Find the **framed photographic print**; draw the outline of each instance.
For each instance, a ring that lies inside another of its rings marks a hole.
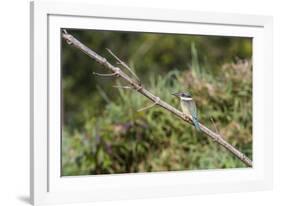
[[[113,7],[82,3],[36,1],[31,3],[31,126],[31,197],[33,204],[61,203],[171,196],[264,190],[272,188],[272,114],[272,77],[272,17],[261,16],[211,13],[155,9]]]

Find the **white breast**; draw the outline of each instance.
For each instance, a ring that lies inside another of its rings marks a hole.
[[[186,114],[191,115],[191,114],[186,103],[183,101],[181,101],[181,107],[184,114]]]

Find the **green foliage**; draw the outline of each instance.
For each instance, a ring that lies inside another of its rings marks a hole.
[[[152,103],[134,90],[111,87],[115,85],[124,85],[123,81],[92,76],[92,71],[104,72],[103,68],[89,59],[86,55],[71,47],[63,44],[63,86],[64,120],[62,139],[62,175],[79,175],[161,171],[180,170],[246,167],[237,158],[202,134],[198,132],[190,125],[185,123],[164,109],[156,106],[141,112],[136,111]],[[112,60],[103,50],[110,47],[120,58],[129,62],[143,81],[147,89],[175,107],[179,107],[179,102],[171,93],[182,91],[187,91],[191,92],[197,104],[200,120],[209,127],[219,132],[234,146],[251,158],[252,154],[252,74],[251,61],[233,57],[250,58],[251,54],[251,40],[242,38],[238,39],[222,37],[187,36],[181,35],[163,35],[134,33],[70,31],[87,45],[93,45],[93,49]],[[201,50],[204,44],[207,51],[209,47],[215,51],[211,54],[205,53],[201,54]],[[227,55],[222,52],[224,48],[232,52]],[[219,64],[217,59],[223,59]],[[211,122],[212,117],[215,123]]]

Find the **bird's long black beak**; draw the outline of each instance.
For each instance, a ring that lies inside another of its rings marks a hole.
[[[174,93],[171,95],[173,95],[177,97],[179,97],[179,93]]]

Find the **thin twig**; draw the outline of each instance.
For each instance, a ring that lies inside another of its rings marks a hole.
[[[106,48],[106,49],[118,62],[132,74],[137,80],[137,81],[141,82],[140,81],[138,77],[133,71],[127,64],[117,57],[118,56],[114,54],[110,49]]]
[[[114,76],[119,77],[120,73],[120,69],[118,68],[115,69],[117,70],[113,72],[115,73],[105,74],[104,74],[93,72],[94,76],[95,75],[103,77],[110,77]]]
[[[113,85],[112,87],[117,88],[130,89],[135,89],[129,86]]]
[[[114,73],[117,72],[120,77],[127,82],[138,92],[153,102],[157,101],[158,97],[153,94],[142,86],[141,86],[119,68],[114,66],[107,61],[107,59],[101,56],[83,44],[78,40],[70,34],[62,33],[62,37],[65,39],[68,44],[72,45],[80,50],[102,65],[106,68],[110,70]],[[198,124],[202,133],[211,138],[219,144],[221,145],[247,165],[248,167],[252,167],[252,161],[245,155],[226,141],[221,135],[214,132],[201,123]],[[192,117],[190,115],[186,115],[182,112],[162,100],[159,100],[158,105],[190,124],[193,125],[192,121]]]
[[[160,99],[161,98],[157,97],[158,98],[153,104],[149,105],[148,106],[137,110],[139,112],[143,111],[152,107],[158,104],[160,100]]]
[[[104,74],[93,72],[93,76],[94,75],[102,77],[109,77],[116,76],[116,74],[114,73],[108,74]]]
[[[214,121],[212,117],[210,117],[211,120],[216,131],[216,133],[220,134],[219,133],[218,130]]]

